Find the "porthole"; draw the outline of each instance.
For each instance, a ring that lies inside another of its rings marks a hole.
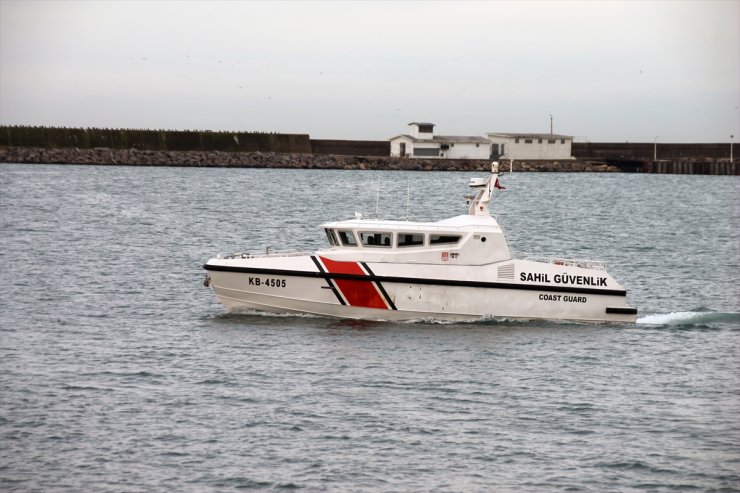
[[[484,236],[480,238],[481,242],[486,242],[487,238]]]

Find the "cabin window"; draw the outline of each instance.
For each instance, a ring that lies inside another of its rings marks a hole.
[[[461,235],[430,235],[430,245],[447,244],[454,244],[458,243],[461,238]]]
[[[360,239],[363,246],[378,247],[391,247],[391,233],[377,232],[359,232]]]
[[[402,233],[397,234],[397,246],[401,247],[420,246],[424,244],[424,235],[417,233]]]
[[[339,237],[343,246],[350,246],[352,247],[357,246],[357,242],[353,232],[351,231],[338,231]]]
[[[329,242],[331,246],[339,246],[339,243],[336,237],[334,230],[326,228],[325,231]]]

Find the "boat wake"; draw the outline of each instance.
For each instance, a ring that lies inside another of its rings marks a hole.
[[[700,309],[697,311],[675,312],[660,314],[651,314],[637,319],[637,324],[663,325],[689,327],[698,326],[732,325],[740,328],[740,312],[726,312],[702,311]]]

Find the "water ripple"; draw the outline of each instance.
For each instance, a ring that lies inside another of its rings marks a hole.
[[[426,173],[0,165],[0,311],[0,491],[217,491],[258,490],[353,491],[740,491],[740,386],[740,326],[737,260],[740,240],[736,177],[572,174],[509,176],[510,188],[494,206],[516,250],[604,259],[641,311],[637,324],[593,325],[587,323],[493,320],[468,323],[420,321],[401,323],[334,320],[318,317],[227,314],[203,285],[202,263],[214,253],[287,245],[303,250],[323,245],[317,225],[375,207],[369,179],[380,177],[386,200],[380,215],[405,215],[407,178],[419,183],[425,198],[414,219],[435,219],[465,210],[462,198],[471,173]],[[675,194],[690,187],[692,195]],[[290,197],[281,192],[290,183]]]

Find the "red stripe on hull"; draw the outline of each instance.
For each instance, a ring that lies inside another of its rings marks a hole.
[[[362,307],[384,309],[388,309],[386,303],[374,284],[370,281],[351,280],[339,279],[332,279],[337,286],[348,303],[350,305],[354,307]],[[357,262],[343,262],[333,261],[323,257],[319,257],[328,272],[338,274],[367,275]]]

